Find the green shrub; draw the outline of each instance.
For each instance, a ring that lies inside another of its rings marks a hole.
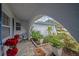
[[[39,33],[41,32],[38,31],[32,31],[31,34],[32,38],[36,41],[40,41],[38,40],[44,37]]]
[[[65,47],[74,51],[79,52],[79,43],[74,40],[73,38],[66,34],[64,34],[64,41]]]
[[[63,43],[61,42],[59,37],[58,36],[54,36],[48,35],[50,36],[46,36],[44,39],[44,42],[50,43],[52,45],[57,48],[59,48],[63,47]]]

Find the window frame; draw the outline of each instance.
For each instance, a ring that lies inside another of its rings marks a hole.
[[[6,37],[11,36],[11,27],[10,23],[11,25],[10,21],[11,23],[10,19],[11,20],[9,16],[10,15],[6,15],[8,14],[2,11],[2,32],[3,32],[3,28],[5,28],[10,29],[7,31],[9,31],[8,35],[9,34],[8,36],[6,35],[7,36],[2,38],[2,39],[6,38]],[[5,21],[3,17],[3,14],[5,14],[4,18],[5,16],[8,17],[7,21]],[[3,24],[7,22],[8,22],[8,24]],[[3,21],[4,21],[6,22],[3,23]],[[2,35],[3,37],[3,34]]]

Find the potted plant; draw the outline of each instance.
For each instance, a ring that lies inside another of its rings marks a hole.
[[[49,43],[51,44],[53,49],[53,53],[56,55],[62,55],[62,50],[64,45],[63,44],[57,35],[56,36],[52,35],[54,36],[48,35],[50,36],[46,36],[44,39],[44,42]]]
[[[62,41],[62,37],[61,39],[62,35],[58,34],[56,35],[52,35],[51,31],[52,29],[50,25],[48,28],[48,36],[45,37],[44,40],[45,43],[50,43],[52,45],[53,49],[53,53],[56,55],[62,55],[62,50],[64,46]]]
[[[40,35],[42,34],[38,31],[32,31],[31,35],[34,41],[38,44],[40,44],[40,39],[44,38],[43,37],[43,35]]]

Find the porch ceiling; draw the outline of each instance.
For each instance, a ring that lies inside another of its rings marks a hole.
[[[9,5],[11,9],[17,17],[23,20],[33,19],[31,18],[34,17],[38,15],[45,15],[53,17],[56,16],[54,17],[62,16],[66,16],[64,15],[68,13],[69,10],[69,13],[71,9],[71,14],[74,10],[74,6],[75,8],[76,4],[46,4],[48,3],[44,4],[40,3],[39,4],[35,3],[37,4],[33,3],[24,3],[26,4],[22,3],[24,4],[19,3],[21,4],[17,3],[13,3],[11,4],[7,4]],[[67,13],[63,13],[66,12],[67,11]]]

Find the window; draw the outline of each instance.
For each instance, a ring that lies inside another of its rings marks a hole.
[[[16,30],[21,30],[21,24],[17,22],[16,25]]]
[[[9,26],[9,20],[10,20],[8,16],[4,13],[2,13],[3,23],[3,25],[5,25]]]
[[[10,19],[3,11],[2,13],[2,38],[4,38],[10,36]]]

